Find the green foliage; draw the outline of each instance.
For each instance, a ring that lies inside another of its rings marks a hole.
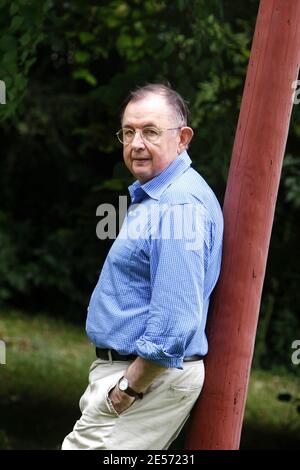
[[[0,430],[0,449],[5,450],[11,450],[10,444],[9,443],[9,439],[7,437],[6,433],[4,431]]]
[[[22,0],[15,0],[11,2],[3,0],[0,4],[0,28],[1,32],[0,41],[0,76],[6,85],[7,101],[6,105],[1,107],[0,121],[17,118],[16,117],[22,107],[24,96],[27,90],[29,73],[31,68],[36,60],[36,51],[37,47],[45,37],[43,30],[43,22],[51,3],[49,0],[42,2],[30,2]]]
[[[285,176],[284,183],[286,190],[286,201],[292,204],[295,209],[299,209],[300,205],[300,157],[298,156],[288,154],[285,158],[284,164]]]

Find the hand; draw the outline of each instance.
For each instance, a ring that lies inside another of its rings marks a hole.
[[[114,409],[119,414],[123,413],[126,410],[132,405],[136,398],[135,397],[131,397],[127,394],[119,390],[118,386],[115,386],[109,393],[108,397],[110,399]]]

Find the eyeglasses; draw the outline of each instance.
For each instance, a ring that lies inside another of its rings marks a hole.
[[[116,134],[118,139],[122,144],[127,145],[133,142],[136,134],[139,133],[142,139],[143,140],[153,144],[158,142],[161,135],[164,131],[171,130],[181,129],[181,127],[159,129],[151,126],[147,126],[140,130],[135,130],[131,128],[123,128],[119,130]]]

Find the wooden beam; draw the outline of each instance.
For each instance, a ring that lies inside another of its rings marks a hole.
[[[300,0],[261,0],[259,9],[238,122],[223,209],[225,222],[223,257],[221,276],[212,300],[207,330],[209,343],[209,352],[206,362],[206,378],[204,388],[194,410],[187,441],[186,449],[238,449],[239,445],[261,298],[275,208],[292,107],[293,83],[298,77],[300,58]]]

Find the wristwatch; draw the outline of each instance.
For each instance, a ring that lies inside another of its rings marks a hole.
[[[129,383],[127,378],[124,376],[119,380],[118,384],[118,388],[123,392],[129,395],[129,396],[142,399],[143,397],[143,393],[141,392],[137,392],[131,388],[129,387]]]

